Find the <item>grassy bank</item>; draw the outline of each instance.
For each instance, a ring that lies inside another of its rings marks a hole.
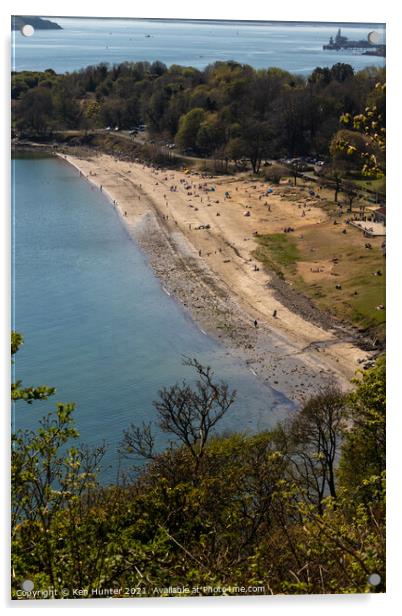
[[[322,225],[304,229],[302,235],[279,233],[259,237],[255,257],[261,261],[268,271],[273,271],[314,302],[319,309],[324,310],[383,341],[385,336],[385,311],[377,308],[385,303],[385,264],[381,246],[383,238],[370,238],[371,249],[364,248],[366,241],[360,231],[349,227],[346,234],[342,233],[337,225],[328,222]]]
[[[287,234],[276,233],[276,234],[265,235],[258,237],[259,246],[255,252],[255,257],[259,260],[263,262],[267,269],[272,270],[281,278],[285,278],[285,276],[296,272],[297,262],[300,256],[297,244],[294,238]]]

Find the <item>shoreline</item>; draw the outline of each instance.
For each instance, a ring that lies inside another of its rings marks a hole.
[[[270,311],[274,305],[281,316],[286,310],[290,313],[288,320],[296,325],[292,336],[282,319],[267,318],[267,307],[259,306],[259,295],[254,292],[255,304],[250,297],[250,273],[243,268],[250,266],[244,254],[225,236],[213,238],[211,233],[204,235],[204,230],[195,232],[193,223],[186,220],[187,214],[184,208],[189,195],[174,195],[172,200],[166,191],[166,182],[162,184],[160,176],[187,181],[183,172],[156,169],[144,164],[119,161],[110,156],[96,153],[88,157],[55,152],[57,157],[72,165],[79,173],[107,196],[126,228],[131,238],[135,240],[147,258],[164,291],[178,301],[205,335],[209,335],[221,342],[234,357],[247,365],[250,371],[264,383],[294,402],[298,402],[318,391],[329,382],[335,382],[344,390],[350,389],[350,380],[359,366],[358,359],[368,355],[350,343],[340,340],[333,331],[327,331],[294,314],[281,304],[270,287],[270,280],[264,282],[263,287]],[[210,264],[211,251],[204,256],[204,246],[207,241],[212,249],[216,247],[218,239],[220,244],[214,251],[215,260]],[[221,275],[221,263],[231,266],[231,275],[235,274],[234,279]],[[242,283],[246,292],[241,296],[236,292]],[[193,209],[202,209],[186,204]]]

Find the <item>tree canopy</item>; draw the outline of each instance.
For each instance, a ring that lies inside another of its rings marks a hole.
[[[269,156],[328,155],[334,134],[342,128],[340,117],[357,120],[367,116],[376,108],[381,118],[372,120],[383,127],[384,106],[376,84],[384,84],[384,73],[381,68],[355,72],[349,64],[338,63],[331,67],[317,67],[307,79],[289,73],[278,68],[254,69],[248,65],[229,61],[213,63],[202,70],[174,65],[168,68],[161,62],[124,63],[112,66],[103,63],[63,75],[57,75],[53,71],[37,72],[22,71],[12,74],[13,119],[14,127],[23,133],[42,135],[53,130],[116,127],[130,130],[141,124],[146,124],[151,135],[177,142],[179,146],[201,156],[237,157],[233,160],[248,159],[254,171],[258,170],[263,159]]]

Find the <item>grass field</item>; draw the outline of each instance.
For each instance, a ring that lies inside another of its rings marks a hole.
[[[366,239],[359,230],[347,225],[340,219],[340,224],[334,225],[332,217],[319,225],[304,226],[301,234],[277,233],[258,237],[259,246],[254,256],[266,265],[267,270],[273,270],[284,279],[292,282],[295,287],[314,301],[319,308],[325,310],[382,340],[385,335],[385,310],[378,310],[378,306],[385,303],[385,260],[381,246],[385,238],[381,237]],[[372,245],[371,249],[364,248],[367,241]],[[345,228],[347,233],[341,233]]]
[[[298,247],[295,239],[288,234],[280,233],[275,234],[260,236],[258,240],[260,246],[255,252],[255,256],[266,265],[268,269],[275,271],[280,277],[285,278],[285,271],[288,275],[296,272],[296,266],[300,257]]]
[[[374,191],[377,191],[381,193],[385,192],[385,178],[374,179],[360,178],[359,179],[355,178],[350,178],[356,186]]]

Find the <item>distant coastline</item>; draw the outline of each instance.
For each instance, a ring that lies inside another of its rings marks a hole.
[[[347,22],[341,21],[337,22],[329,21],[315,21],[269,20],[241,20],[219,19],[202,19],[180,18],[124,17],[118,17],[70,16],[60,16],[52,16],[52,18],[59,19],[95,19],[101,21],[124,21],[147,22],[162,23],[166,22],[177,23],[213,24],[226,25],[247,25],[260,26],[273,25],[271,26],[303,25],[307,24],[318,27],[334,25],[342,27],[360,27],[364,28],[369,27],[385,27],[385,22]]]
[[[12,16],[11,25],[13,31],[21,29],[24,25],[30,25],[37,30],[61,30],[63,29],[60,25],[55,22],[36,16]]]
[[[271,65],[275,56],[275,65],[290,72],[307,76],[317,66],[326,66],[328,54],[320,48],[327,41],[332,30],[343,28],[349,37],[359,39],[370,31],[378,31],[385,42],[385,27],[380,25],[351,24],[349,29],[344,23],[299,22],[236,20],[205,20],[146,18],[46,17],[63,26],[61,32],[39,30],[40,37],[33,37],[27,46],[27,39],[19,36],[15,40],[17,68],[24,70],[42,70],[52,68],[59,73],[69,72],[102,62],[113,64],[129,61],[145,60],[151,62],[162,59],[167,66],[186,65],[202,69],[218,60],[232,60],[258,68],[266,68]],[[383,66],[382,57],[365,56],[345,52],[343,62],[349,63],[356,70],[363,70],[370,65]],[[195,45],[186,46],[187,37],[177,37],[181,31],[195,36]],[[64,53],[54,54],[54,47],[62,39]],[[152,40],[155,36],[158,41],[158,54]],[[51,33],[56,40],[50,40]]]

